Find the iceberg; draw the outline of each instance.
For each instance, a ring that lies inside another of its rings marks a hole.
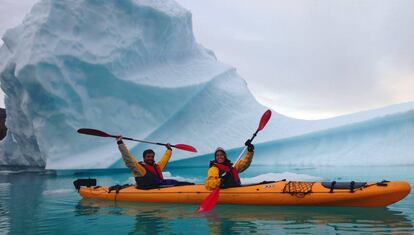
[[[218,62],[213,53],[195,42],[192,30],[191,14],[173,1],[109,1],[105,2],[73,1],[68,2],[43,0],[36,4],[21,25],[7,31],[3,37],[4,45],[0,48],[1,61],[0,66],[1,86],[6,95],[5,99],[8,133],[1,145],[0,164],[57,168],[76,168],[107,167],[120,159],[113,141],[77,135],[76,130],[81,127],[89,127],[123,135],[156,140],[160,142],[185,143],[196,145],[201,153],[211,150],[210,144],[219,144],[214,136],[219,134],[227,137],[220,143],[231,146],[243,141],[250,127],[240,123],[237,128],[229,123],[256,118],[264,108],[257,103],[248,90],[246,84],[237,74],[234,68]],[[205,138],[201,141],[200,132]],[[190,156],[184,152],[182,157]]]
[[[390,107],[372,112],[363,112],[359,115],[355,114],[339,118],[325,121],[334,122],[348,120],[355,120],[363,116],[368,117],[377,113],[378,117],[322,130],[295,136],[260,143],[256,145],[253,164],[260,165],[296,166],[376,166],[399,165],[414,165],[413,149],[414,129],[414,110],[411,103],[398,106]],[[208,156],[204,155],[187,160],[182,160],[171,163],[170,166],[205,166],[207,159],[212,159],[212,153]],[[229,157],[234,160],[240,152],[242,148],[235,148],[228,151]],[[402,108],[401,112],[391,113],[396,108]],[[379,115],[377,111],[382,111],[388,115]],[[404,112],[404,108],[410,108]]]
[[[267,108],[257,102],[249,91],[246,83],[232,66],[219,62],[212,51],[197,43],[193,35],[191,13],[172,0],[156,0],[94,1],[80,0],[62,1],[40,0],[20,25],[7,31],[2,38],[4,43],[0,50],[0,79],[5,98],[7,135],[0,145],[0,165],[57,169],[105,168],[123,166],[114,140],[80,135],[75,130],[84,127],[99,129],[111,133],[159,142],[183,143],[195,146],[201,155],[209,153],[219,145],[228,149],[241,147],[246,139],[255,131],[260,116]],[[272,156],[281,154],[282,149],[306,152],[314,143],[305,139],[313,140],[315,134],[321,141],[319,147],[335,151],[336,142],[325,141],[319,133],[327,131],[340,139],[343,134],[368,141],[368,137],[358,136],[366,126],[355,123],[368,123],[382,117],[390,128],[381,128],[371,133],[379,138],[386,132],[392,137],[390,131],[393,125],[401,126],[400,119],[393,117],[414,110],[414,104],[409,103],[327,120],[309,121],[293,119],[274,112],[268,125],[257,138],[257,157],[262,150]],[[164,149],[143,144],[128,143],[132,153],[138,157],[143,149],[151,147],[157,152]],[[189,159],[196,156],[189,153],[176,150],[171,160]],[[284,145],[283,141],[297,138],[306,142],[303,146]],[[399,141],[390,147],[390,153],[399,149]],[[374,151],[364,156],[368,159],[378,153]],[[413,151],[412,147],[404,147],[401,151]]]

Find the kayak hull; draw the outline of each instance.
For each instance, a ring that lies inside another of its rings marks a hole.
[[[292,190],[286,190],[290,181],[279,181],[225,189],[221,189],[218,203],[223,204],[266,205],[328,206],[345,206],[368,207],[381,207],[389,205],[399,201],[406,197],[410,191],[410,187],[409,183],[402,181],[381,183],[369,182],[364,186],[356,189],[335,189],[332,191],[318,182],[314,183],[299,182],[308,187],[308,189]],[[210,192],[205,189],[204,185],[190,185],[186,186],[180,186],[146,190],[137,189],[133,186],[127,187],[118,191],[114,190],[109,192],[109,187],[102,186],[94,187],[81,187],[79,190],[80,195],[85,198],[89,198],[116,201],[150,202],[173,203],[190,203],[199,204],[207,197]]]

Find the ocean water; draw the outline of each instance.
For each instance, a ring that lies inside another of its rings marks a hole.
[[[0,234],[196,234],[363,234],[414,234],[414,197],[412,193],[402,201],[384,208],[305,207],[217,205],[213,212],[206,214],[195,214],[194,210],[199,206],[194,204],[130,203],[81,199],[71,183],[78,178],[92,177],[97,178],[99,185],[108,185],[132,183],[131,174],[125,169],[109,169],[107,170],[77,170],[33,172],[0,172]],[[325,181],[336,180],[380,181],[384,179],[389,180],[405,180],[414,183],[414,166],[382,167],[279,167],[253,166],[240,176],[244,178],[267,175],[284,177],[287,173],[317,177]],[[201,182],[206,174],[207,168],[181,167],[168,168],[169,176]]]

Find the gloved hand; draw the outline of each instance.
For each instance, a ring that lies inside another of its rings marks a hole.
[[[168,150],[172,150],[170,143],[168,143],[165,145]]]
[[[116,140],[118,145],[121,144],[123,144],[123,140],[121,139],[123,139],[122,135],[118,135],[120,136],[117,136]]]
[[[214,190],[215,189],[220,186],[221,182],[221,179],[217,177],[208,177],[205,182],[205,188],[210,191]]]
[[[245,146],[249,147],[248,148],[248,151],[251,152],[255,151],[254,150],[254,146],[251,142],[251,139],[249,139],[245,142]]]

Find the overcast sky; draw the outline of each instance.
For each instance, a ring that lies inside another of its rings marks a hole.
[[[334,1],[330,0],[288,1],[262,0],[210,0],[206,1],[186,0],[177,1],[192,12],[194,33],[197,41],[206,47],[213,50],[220,61],[236,67],[239,73],[247,82],[250,89],[259,102],[289,116],[308,119],[325,118],[414,100],[414,1],[406,0]],[[0,34],[4,33],[6,29],[19,23],[36,0],[0,0]],[[3,106],[2,98],[0,94],[0,106]]]

